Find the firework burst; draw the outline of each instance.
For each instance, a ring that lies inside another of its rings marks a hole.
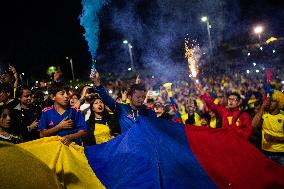
[[[190,41],[188,37],[186,38],[185,39],[185,44],[184,42],[185,48],[185,58],[187,59],[189,71],[189,76],[195,78],[197,77],[198,73],[198,62],[200,58],[201,51],[200,50],[199,44],[196,44],[196,40],[192,40],[192,43],[190,43]]]

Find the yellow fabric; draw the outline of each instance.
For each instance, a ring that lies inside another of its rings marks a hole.
[[[201,123],[199,114],[195,113],[194,112],[195,125],[197,126],[201,126]]]
[[[200,99],[196,99],[197,107],[199,108],[203,106],[203,101]]]
[[[254,105],[257,100],[258,99],[249,99],[248,104],[249,109],[250,108],[254,108]]]
[[[230,126],[232,123],[232,118],[234,117],[230,116],[227,116],[227,119]]]
[[[185,108],[185,106],[183,105],[181,105],[181,114],[184,115],[182,114],[187,114]]]
[[[217,97],[216,99],[215,97],[214,104],[218,105],[219,101]]]
[[[7,189],[39,189],[37,188],[46,189],[57,189],[64,188],[60,183],[57,178],[56,174],[45,164],[32,154],[26,151],[16,145],[4,142],[0,142],[0,175],[1,181],[0,188]]]
[[[278,101],[279,104],[278,105],[280,108],[281,110],[284,106],[284,95],[281,91],[275,90],[274,91],[272,95],[272,99],[276,101]]]
[[[210,128],[216,128],[217,123],[216,120],[216,119],[212,120],[210,122]]]
[[[181,117],[183,123],[185,124],[185,122],[188,118],[188,114],[186,113],[184,114],[182,114]]]
[[[100,144],[108,141],[111,139],[110,130],[108,126],[103,124],[96,124],[95,127],[94,136],[95,134],[96,144]]]
[[[193,125],[197,126],[201,126],[200,117],[197,113],[194,113],[194,116],[195,124]],[[185,122],[188,118],[188,114],[185,114],[181,115],[181,117],[184,124]]]
[[[75,144],[74,142],[67,146],[63,144],[58,136],[48,137],[24,143],[18,144],[17,146],[31,153],[48,166],[52,170],[56,173],[58,179],[65,188],[70,189],[74,189],[83,188],[85,189],[94,188],[98,189],[105,188],[104,186],[96,176],[93,171],[89,165],[84,153],[84,148]]]
[[[261,117],[263,118],[262,133],[262,149],[267,151],[276,152],[284,152],[284,143],[281,143],[269,142],[265,140],[264,135],[266,133],[273,136],[278,137],[284,137],[284,132],[283,128],[284,120],[284,115],[281,114],[273,115],[266,113]]]

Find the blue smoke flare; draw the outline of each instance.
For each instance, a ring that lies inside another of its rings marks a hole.
[[[107,3],[107,0],[82,0],[82,12],[79,18],[81,26],[83,26],[85,30],[84,36],[86,40],[88,43],[89,51],[92,57],[93,63],[92,68],[95,69],[95,61],[97,53],[97,49],[99,44],[99,29],[100,31],[99,24],[99,16],[101,8]]]

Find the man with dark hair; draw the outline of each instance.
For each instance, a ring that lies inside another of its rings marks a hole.
[[[214,111],[217,115],[221,117],[222,121],[222,127],[225,128],[229,127],[234,129],[235,130],[237,134],[246,139],[248,139],[251,137],[253,128],[251,123],[252,121],[251,117],[245,112],[244,112],[238,108],[241,104],[241,99],[239,94],[237,93],[230,93],[227,100],[227,106],[226,108],[215,104],[213,100],[202,88],[200,84],[197,84],[197,89],[200,93],[201,94],[201,98],[206,105],[207,105],[210,110]]]
[[[94,83],[96,87],[95,87],[97,91],[101,97],[103,101],[117,116],[118,117],[121,129],[121,132],[124,132],[131,128],[135,123],[136,120],[139,115],[142,115],[152,117],[156,117],[156,115],[154,111],[150,109],[149,109],[143,104],[145,99],[146,91],[145,87],[143,85],[139,84],[135,84],[131,86],[129,91],[128,94],[128,99],[130,100],[130,104],[122,104],[117,102],[108,95],[103,86],[101,86],[99,74],[98,72],[94,73],[93,70],[90,76],[90,77]]]

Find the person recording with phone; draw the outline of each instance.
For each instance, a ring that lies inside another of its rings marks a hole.
[[[79,108],[82,113],[84,117],[85,121],[88,121],[91,114],[90,105],[92,100],[95,93],[95,90],[91,87],[88,85],[86,85],[82,87],[80,91],[81,91],[80,94],[81,98],[79,100],[80,105]]]

